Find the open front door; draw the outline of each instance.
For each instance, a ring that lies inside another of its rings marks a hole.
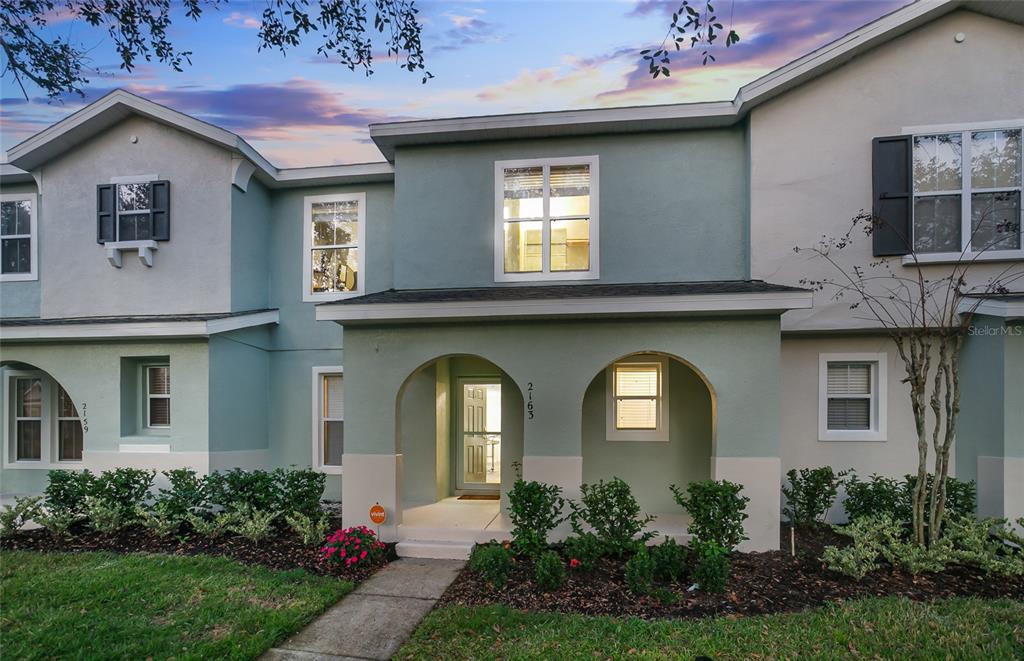
[[[500,484],[501,418],[501,382],[475,379],[462,381],[462,400],[460,426],[459,471],[458,488],[470,490],[496,490]]]

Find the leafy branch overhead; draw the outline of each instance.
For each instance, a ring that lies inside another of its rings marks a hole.
[[[0,0],[0,42],[3,62],[2,75],[11,75],[27,100],[30,96],[25,84],[38,86],[51,100],[69,92],[81,95],[95,69],[89,66],[89,49],[70,38],[53,34],[52,25],[57,18],[72,18],[106,30],[120,59],[120,68],[131,73],[139,60],[157,61],[181,72],[185,63],[191,64],[191,51],[178,49],[168,35],[175,12],[180,10],[191,21],[198,21],[206,9],[215,9],[221,0],[181,0],[172,6],[171,0]],[[359,68],[371,76],[376,53],[383,51],[410,72],[422,71],[422,83],[433,77],[426,69],[421,35],[422,26],[413,0],[267,0],[258,31],[258,50],[275,49],[284,54],[303,43],[312,32],[321,36],[315,52],[352,70]],[[371,13],[373,29],[367,27]]]
[[[673,13],[669,28],[660,46],[654,49],[645,49],[640,52],[643,59],[648,64],[650,76],[655,79],[661,76],[670,76],[671,57],[673,52],[680,51],[685,46],[701,49],[700,56],[702,65],[706,65],[716,60],[711,51],[724,34],[724,43],[727,48],[740,41],[740,35],[730,26],[727,31],[717,15],[713,4],[709,1],[704,3],[703,8],[695,8],[688,0],[684,0],[677,11]]]

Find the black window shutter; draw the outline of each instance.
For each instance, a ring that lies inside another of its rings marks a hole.
[[[150,189],[151,197],[150,204],[152,224],[152,239],[159,241],[168,241],[170,237],[170,205],[169,180],[152,181]]]
[[[912,136],[874,137],[872,150],[873,182],[873,214],[875,221],[873,233],[873,256],[907,255],[911,250],[912,224]]]
[[[115,184],[97,185],[97,243],[102,244],[116,241],[115,220]]]

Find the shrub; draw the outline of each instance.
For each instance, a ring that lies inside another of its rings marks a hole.
[[[309,469],[291,469],[275,471],[276,477],[280,484],[281,503],[279,509],[300,513],[312,519],[318,519],[322,511],[321,501],[326,485],[326,473]]]
[[[372,530],[364,526],[358,526],[336,531],[326,539],[326,543],[321,549],[321,561],[328,565],[347,568],[355,566],[370,565],[382,562],[385,556],[386,545],[378,540]]]
[[[119,505],[97,496],[86,496],[85,511],[89,526],[98,532],[112,534],[126,526],[128,522],[124,512]]]
[[[534,569],[536,582],[539,588],[545,591],[551,591],[560,588],[564,583],[566,579],[566,569],[563,561],[559,554],[554,551],[549,550],[542,553],[536,563]]]
[[[605,551],[603,543],[597,536],[589,532],[584,532],[577,536],[569,536],[564,540],[563,553],[572,566],[572,560],[576,561],[575,567],[589,572],[594,569],[599,559],[603,556]]]
[[[85,515],[85,498],[91,494],[95,478],[89,470],[76,471],[64,470],[50,470],[48,474],[48,484],[44,492],[46,505],[49,516],[62,516],[66,518],[75,515]]]
[[[685,547],[680,545],[672,538],[667,537],[660,545],[654,546],[650,550],[654,564],[654,575],[656,579],[666,582],[674,582],[679,580],[684,574],[687,553]]]
[[[272,535],[275,521],[278,516],[277,512],[258,510],[248,505],[243,504],[230,513],[227,528],[231,531],[252,542],[260,542]]]
[[[690,530],[694,538],[701,541],[711,541],[731,552],[739,542],[748,539],[744,531],[743,522],[748,516],[744,511],[749,498],[741,495],[742,485],[723,480],[707,480],[688,484],[685,493],[674,484],[670,488],[678,504],[691,515]]]
[[[172,506],[165,501],[157,501],[150,510],[140,507],[136,510],[136,516],[144,527],[160,537],[165,537],[179,533],[184,517]]]
[[[787,504],[782,511],[792,525],[807,526],[823,522],[836,497],[841,480],[847,472],[835,473],[829,465],[815,469],[803,468],[799,470],[792,469],[787,472],[788,484],[783,484],[781,491],[786,496]]]
[[[104,471],[93,481],[90,495],[104,503],[105,509],[116,509],[124,523],[134,519],[136,512],[149,496],[149,492],[155,476],[155,471],[130,468],[118,468],[110,471]],[[91,513],[88,518],[93,518]]]
[[[310,546],[321,546],[326,537],[328,525],[328,516],[323,512],[319,517],[315,518],[301,512],[295,512],[285,517],[286,524],[302,539],[303,544]]]
[[[834,530],[852,538],[852,545],[842,548],[831,546],[826,547],[821,558],[828,568],[858,580],[879,567],[878,558],[884,555],[889,562],[895,562],[902,543],[901,539],[902,531],[900,525],[888,513],[874,516],[865,516],[857,519],[847,526],[834,526]]]
[[[644,544],[654,536],[654,532],[645,531],[646,525],[654,520],[653,516],[641,515],[641,508],[632,494],[629,484],[615,476],[610,482],[600,481],[596,484],[582,485],[580,503],[571,503],[572,510],[571,521],[573,529],[578,535],[584,531],[581,521],[589,526],[605,546],[607,551],[617,555],[621,555]]]
[[[632,593],[639,595],[645,595],[650,593],[653,588],[655,565],[654,561],[646,546],[641,545],[630,559],[625,563],[625,582]]]
[[[155,505],[163,503],[162,507],[167,514],[175,516],[182,520],[191,514],[198,514],[206,509],[206,485],[205,478],[189,468],[179,468],[166,471],[162,474],[168,479],[170,488],[166,489],[160,488]]]
[[[692,552],[696,559],[693,574],[695,580],[704,591],[711,593],[719,593],[724,592],[730,571],[729,549],[712,540],[705,540],[697,539],[692,544]]]
[[[46,529],[55,536],[60,537],[66,536],[70,534],[74,525],[86,517],[85,515],[65,510],[44,510],[40,514],[35,517],[35,521]]]
[[[489,584],[496,589],[504,586],[512,570],[513,564],[512,554],[508,546],[492,540],[489,544],[478,544],[473,548],[469,562],[470,569],[478,574]]]
[[[873,474],[865,481],[860,481],[856,474],[851,474],[845,481],[844,485],[846,493],[844,504],[848,518],[851,523],[864,517],[881,516],[886,516],[897,521],[906,521],[910,518],[902,519],[901,507],[905,494],[900,483],[893,479]]]
[[[938,541],[949,545],[956,562],[977,567],[991,575],[1004,576],[1024,576],[1024,538],[1011,529],[1006,519],[987,519],[979,521],[972,517],[955,517],[948,520],[943,537]],[[1019,520],[1017,524],[1024,528],[1024,520]]]
[[[209,502],[226,510],[253,510],[261,512],[278,512],[281,501],[281,487],[276,473],[262,470],[245,470],[237,468],[227,471],[220,471],[210,474],[205,481]]]
[[[43,497],[20,497],[15,499],[14,505],[5,505],[3,512],[0,512],[0,531],[4,535],[10,535],[15,533],[28,521],[36,518],[42,511],[41,502]]]
[[[946,489],[945,518],[974,517],[976,509],[976,484],[972,481],[963,481],[949,476],[946,481]],[[904,494],[897,512],[898,520],[908,522],[912,520],[912,511],[913,493],[917,479],[917,475],[906,475],[904,479]],[[934,475],[928,473],[926,483],[926,503],[930,501],[934,480]]]
[[[207,517],[197,514],[191,514],[187,515],[185,520],[192,528],[195,533],[213,539],[220,537],[229,530],[238,517],[236,512],[224,512],[213,516]]]
[[[546,549],[548,534],[567,518],[561,514],[565,504],[560,487],[518,478],[509,492],[509,514],[512,524],[512,533],[514,551],[536,559]]]

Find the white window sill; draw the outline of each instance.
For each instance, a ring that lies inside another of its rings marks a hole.
[[[1024,250],[1008,250],[1004,251],[991,251],[978,254],[969,252],[961,253],[957,252],[935,253],[918,253],[915,260],[915,255],[906,255],[902,257],[902,265],[907,266],[912,266],[916,263],[925,264],[949,264],[965,262],[992,262],[1024,260]]]
[[[313,470],[324,473],[330,475],[343,475],[343,466],[318,466],[313,468]]]
[[[142,240],[140,241],[130,241],[108,242],[104,244],[108,261],[114,268],[122,268],[122,253],[126,251],[137,251],[140,262],[147,267],[153,267],[153,251],[158,250],[158,243],[154,240]]]
[[[302,298],[303,302],[314,302],[318,303],[335,301],[358,297],[364,295],[364,291],[357,291],[353,292],[341,292],[319,293],[304,293]]]
[[[8,470],[18,470],[22,469],[35,470],[69,470],[82,469],[85,467],[83,461],[66,461],[55,463],[51,462],[33,461],[13,461],[13,462],[4,462],[3,469]]]
[[[38,276],[34,271],[29,273],[14,273],[0,274],[0,282],[17,282],[34,281],[38,280]]]
[[[535,282],[558,281],[579,281],[600,279],[599,273],[592,271],[585,272],[579,271],[564,272],[544,273],[539,272],[525,273],[499,273],[495,275],[495,282]]]
[[[846,441],[865,442],[884,442],[888,439],[881,432],[869,430],[842,431],[837,430],[822,432],[819,436],[819,442],[842,442]]]
[[[607,442],[651,442],[666,443],[670,441],[667,435],[656,432],[628,432],[608,433]]]

